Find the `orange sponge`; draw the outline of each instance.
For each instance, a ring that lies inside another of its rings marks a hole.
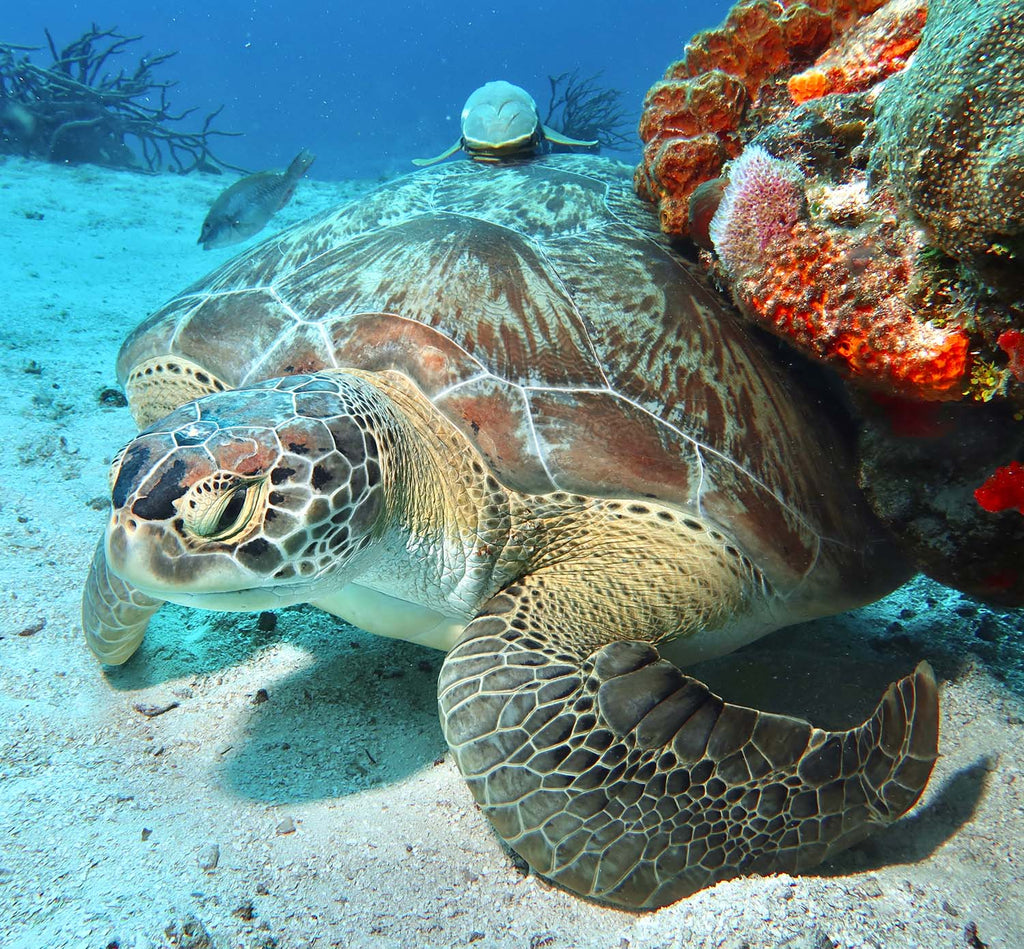
[[[792,101],[799,103],[831,93],[846,93],[864,90],[904,68],[910,56],[918,46],[927,15],[927,3],[923,0],[891,0],[884,7],[859,22],[819,58],[811,68],[791,76],[787,84]]]

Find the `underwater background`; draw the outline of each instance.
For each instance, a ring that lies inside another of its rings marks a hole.
[[[648,85],[681,50],[680,38],[721,21],[731,5],[727,0],[673,3],[571,0],[541,3],[478,3],[467,0],[439,4],[400,2],[242,2],[130,3],[42,0],[26,5],[10,4],[3,17],[3,40],[26,45],[45,45],[43,27],[50,29],[58,48],[80,35],[92,23],[144,38],[111,63],[132,67],[143,52],[178,52],[156,75],[178,81],[170,95],[174,109],[197,108],[179,127],[195,129],[208,112],[224,105],[215,127],[244,134],[215,144],[218,156],[253,171],[286,165],[302,146],[317,154],[315,178],[368,177],[410,171],[410,157],[436,154],[458,138],[461,107],[471,91],[491,79],[507,79],[529,90],[544,116],[549,94],[548,78],[577,70],[583,78],[600,74],[600,85],[622,91],[634,130]],[[50,62],[45,49],[35,56],[40,65]]]
[[[726,699],[840,728],[864,718],[888,683],[926,657],[942,684],[941,754],[926,793],[909,817],[807,874],[732,879],[655,913],[640,916],[584,901],[543,881],[497,840],[447,751],[437,714],[438,652],[369,635],[304,604],[266,615],[210,613],[167,604],[156,617],[135,660],[105,671],[86,649],[79,620],[82,585],[109,512],[108,467],[136,430],[118,387],[113,362],[126,335],[169,298],[252,244],[205,251],[195,244],[205,213],[236,174],[144,174],[86,164],[65,166],[0,153],[0,688],[0,949],[322,949],[326,946],[602,949],[1021,949],[1024,919],[1024,616],[920,576],[868,608],[786,629],[693,671]],[[154,72],[168,82],[173,110],[197,109],[177,126],[190,131],[223,103],[214,127],[243,135],[213,141],[216,156],[252,171],[285,167],[302,146],[318,155],[310,174],[254,242],[413,170],[409,159],[435,155],[456,140],[461,103],[483,81],[502,78],[526,87],[545,114],[550,77],[573,71],[621,91],[634,145],[604,153],[635,166],[642,150],[635,132],[645,94],[696,31],[721,23],[730,2],[394,3],[127,3],[41,0],[4,6],[0,42],[43,46],[33,61],[48,65],[44,26],[60,49],[94,24],[140,37],[115,62],[131,70],[144,52],[179,52]]]

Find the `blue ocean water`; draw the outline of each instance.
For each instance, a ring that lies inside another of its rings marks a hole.
[[[393,0],[321,3],[308,0],[190,0],[173,4],[108,0],[37,0],[30,4],[6,4],[2,41],[45,46],[44,27],[49,29],[60,49],[94,24],[144,38],[126,49],[111,65],[133,70],[142,54],[177,50],[179,54],[156,70],[160,79],[178,81],[169,96],[175,110],[197,107],[181,128],[196,129],[210,110],[225,105],[214,127],[245,134],[218,142],[217,156],[252,170],[285,165],[302,146],[319,155],[313,174],[319,178],[365,177],[411,170],[410,158],[437,154],[458,138],[460,108],[471,90],[491,79],[505,79],[529,89],[544,116],[549,96],[549,77],[577,69],[584,78],[602,72],[600,84],[621,90],[634,120],[638,120],[645,91],[678,58],[693,32],[719,24],[731,6],[730,0],[633,0],[559,0],[555,2],[484,2],[461,0],[432,4]],[[46,66],[52,59],[44,48],[33,59]],[[639,154],[639,141],[634,152],[616,156],[631,161]]]

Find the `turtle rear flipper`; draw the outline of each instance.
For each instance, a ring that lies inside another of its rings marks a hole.
[[[926,663],[887,690],[872,718],[847,732],[825,732],[801,720],[729,704],[661,658],[653,645],[634,641],[613,642],[596,649],[574,649],[575,631],[554,629],[548,617],[562,615],[549,584],[529,579],[497,596],[470,626],[441,669],[439,702],[446,738],[474,795],[498,832],[537,872],[582,895],[635,909],[666,905],[702,887],[744,872],[801,872],[904,814],[921,795],[937,756],[938,704],[934,676]]]
[[[88,646],[99,661],[112,665],[121,665],[133,655],[140,645],[150,618],[164,602],[141,592],[108,570],[104,542],[101,538],[94,555],[82,599],[82,624]]]

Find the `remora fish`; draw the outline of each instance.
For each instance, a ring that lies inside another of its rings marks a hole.
[[[198,242],[206,249],[218,248],[245,240],[260,231],[275,213],[292,198],[297,183],[313,163],[315,156],[305,149],[296,156],[285,173],[265,171],[247,176],[234,183],[218,196],[204,220]]]

